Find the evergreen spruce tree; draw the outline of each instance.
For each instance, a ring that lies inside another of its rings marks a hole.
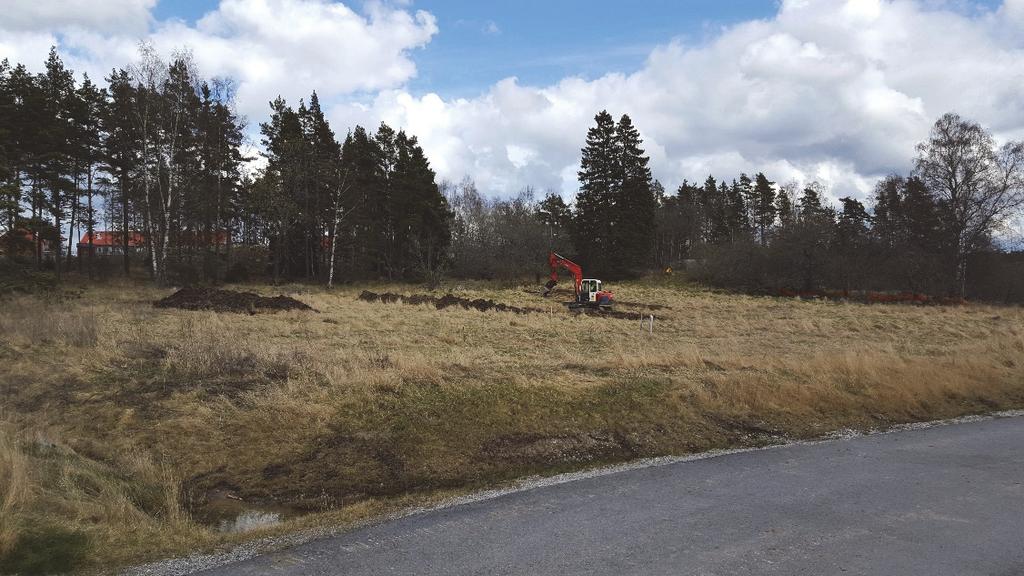
[[[348,242],[350,269],[355,273],[377,277],[387,276],[388,271],[385,265],[385,253],[389,240],[384,223],[388,216],[385,175],[381,161],[382,153],[377,141],[361,126],[356,126],[342,147],[343,168],[352,187],[346,204],[351,211]]]
[[[676,196],[678,203],[682,228],[683,256],[689,257],[693,248],[702,243],[705,226],[701,201],[702,189],[695,186],[684,180],[678,189]]]
[[[628,115],[623,115],[616,127],[616,141],[621,172],[621,184],[617,186],[617,195],[612,206],[613,265],[612,274],[636,274],[650,265],[655,233],[654,227],[657,204],[648,158],[641,147],[642,138]]]
[[[395,199],[391,216],[393,220],[392,228],[395,232],[395,247],[397,271],[403,279],[426,278],[434,281],[444,263],[445,253],[451,237],[450,226],[452,214],[435,181],[435,174],[416,139],[400,131],[394,136],[395,158],[390,179]]]
[[[717,245],[724,241],[728,236],[728,226],[726,220],[725,207],[717,180],[712,176],[708,176],[702,189],[701,198],[701,203],[704,214],[705,228],[702,234],[703,241],[708,244]]]
[[[581,168],[578,175],[581,186],[576,198],[575,222],[573,240],[582,264],[597,271],[608,270],[612,264],[614,243],[612,215],[615,208],[615,201],[621,181],[621,170],[617,149],[616,126],[612,116],[606,111],[602,111],[595,116],[595,126],[589,129],[581,157]]]

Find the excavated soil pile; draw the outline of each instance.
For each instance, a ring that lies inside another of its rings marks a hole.
[[[154,303],[155,308],[175,308],[189,310],[211,310],[217,312],[226,312],[255,314],[261,312],[273,312],[291,310],[303,310],[314,311],[314,309],[302,302],[286,296],[265,297],[254,293],[206,288],[184,288],[171,295]]]
[[[427,304],[432,305],[439,310],[453,306],[481,311],[491,310],[521,314],[548,312],[537,308],[512,306],[486,299],[468,299],[449,294],[439,297],[422,294],[407,296],[394,293],[384,293],[380,294],[369,291],[363,291],[357,298],[361,301],[390,303],[399,302],[415,305]],[[628,320],[639,320],[648,316],[637,312],[628,312],[610,309],[581,309],[572,310],[590,316]]]
[[[513,306],[487,299],[468,299],[449,294],[439,297],[422,294],[408,296],[392,293],[379,294],[371,291],[364,291],[358,296],[359,300],[370,302],[382,302],[387,303],[400,302],[413,305],[429,304],[435,306],[438,310],[455,306],[465,309],[474,309],[480,311],[486,311],[491,310],[521,314],[544,312],[543,309]]]

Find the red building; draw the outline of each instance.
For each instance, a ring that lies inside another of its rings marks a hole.
[[[92,246],[96,256],[123,255],[124,239],[124,233],[116,231],[95,231],[92,236]],[[138,232],[128,232],[128,250],[130,254],[142,253],[145,249],[145,243],[144,236]],[[88,255],[90,247],[90,234],[86,233],[77,244],[77,249],[80,256]]]

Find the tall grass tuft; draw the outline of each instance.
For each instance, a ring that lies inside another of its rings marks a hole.
[[[18,538],[23,510],[29,497],[29,470],[28,459],[19,447],[11,426],[0,422],[0,557],[12,549]]]

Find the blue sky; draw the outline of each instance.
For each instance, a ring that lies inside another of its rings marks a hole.
[[[421,0],[404,5],[409,10],[424,10],[436,16],[440,31],[427,46],[412,53],[418,75],[408,84],[411,90],[436,92],[444,97],[468,97],[478,94],[505,77],[516,76],[525,84],[540,85],[553,83],[564,77],[576,75],[591,78],[610,72],[630,72],[640,67],[652,48],[676,38],[697,42],[727,25],[751,19],[771,17],[778,9],[776,0],[691,0],[687,1],[651,0],[635,3],[607,0],[523,0],[504,2],[462,0],[434,1]],[[192,23],[218,6],[218,0],[173,1],[161,0],[152,14],[159,20],[175,18]]]
[[[70,68],[97,79],[137,59],[139,40],[149,41],[164,58],[187,47],[202,75],[234,78],[237,110],[247,118],[254,156],[258,158],[258,124],[267,118],[269,101],[280,95],[293,105],[315,90],[337,134],[356,126],[375,127],[382,121],[418,136],[440,180],[474,179],[485,196],[510,196],[528,186],[572,198],[578,188],[579,151],[596,112],[629,113],[644,139],[654,175],[671,191],[684,179],[702,182],[709,174],[723,180],[761,171],[780,184],[822,183],[831,198],[869,196],[879,177],[911,169],[916,148],[939,116],[952,110],[989,128],[999,142],[1024,139],[1024,0],[528,0],[510,1],[458,0],[333,0],[106,0],[91,2],[7,1],[0,22],[0,55],[40,71],[50,46],[57,44]]]
[[[619,0],[530,0],[502,1],[456,0],[422,0],[392,3],[396,7],[431,12],[437,19],[439,33],[423,48],[411,53],[418,72],[407,86],[415,92],[435,92],[446,98],[473,97],[503,78],[514,76],[527,85],[548,85],[568,76],[596,77],[613,72],[628,73],[639,69],[652,49],[675,39],[696,45],[718,34],[724,27],[751,20],[772,18],[779,9],[779,0],[644,0],[636,3]],[[174,18],[192,23],[218,6],[219,0],[159,1],[152,14],[159,20]],[[998,8],[1001,0],[932,0],[925,3],[970,14]],[[356,2],[353,7],[365,6],[364,2]]]
[[[725,2],[712,0],[651,0],[635,3],[606,0],[522,0],[515,2],[417,2],[414,6],[435,13],[441,31],[426,49],[415,57],[420,72],[411,85],[412,89],[433,90],[448,96],[468,97],[507,76],[517,76],[524,85],[547,85],[572,74],[593,78],[609,72],[631,72],[639,68],[654,47],[680,36],[694,42],[725,25],[755,18],[768,18],[777,10],[776,1],[766,0]]]

